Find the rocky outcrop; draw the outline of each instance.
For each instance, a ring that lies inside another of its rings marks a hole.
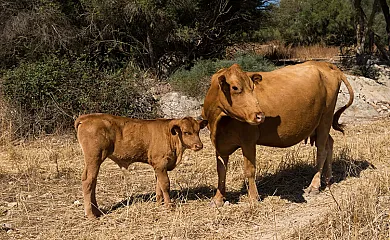
[[[185,96],[177,92],[169,92],[160,97],[160,108],[163,114],[164,118],[179,118],[187,116],[196,117],[194,118],[201,116],[202,107],[202,103],[196,99],[192,97]]]
[[[344,113],[341,117],[341,121],[353,121],[355,120],[373,118],[383,116],[390,116],[390,79],[381,78],[381,82],[376,81],[372,79],[357,76],[347,75],[347,78],[351,85],[354,91],[354,102]],[[337,104],[337,108],[343,106],[347,102],[349,98],[349,94],[345,86],[342,84],[338,98]]]

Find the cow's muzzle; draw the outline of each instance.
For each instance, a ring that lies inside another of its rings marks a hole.
[[[198,144],[200,143],[196,144],[194,144],[192,148],[191,149],[191,150],[196,151],[198,151],[202,149],[203,148],[203,144],[202,143]]]
[[[265,116],[263,112],[257,112],[259,113],[255,113],[251,119],[253,120],[251,121],[247,121],[249,124],[254,125],[258,125],[264,122],[265,118]]]
[[[265,118],[265,116],[263,112],[258,112],[260,113],[256,113],[255,116],[255,122],[259,123],[259,124],[264,122]]]

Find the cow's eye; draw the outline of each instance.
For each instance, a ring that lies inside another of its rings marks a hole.
[[[184,132],[184,135],[191,135],[191,133],[189,132]]]
[[[242,90],[240,87],[236,86],[232,86],[232,89],[231,87],[232,90],[230,91],[233,91],[231,92],[235,94],[239,94],[243,91]]]

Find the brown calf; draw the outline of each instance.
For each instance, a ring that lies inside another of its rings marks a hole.
[[[82,186],[84,198],[85,213],[87,217],[93,218],[101,215],[96,200],[95,192],[98,172],[101,164],[108,157],[118,164],[119,166],[127,169],[130,164],[136,162],[148,163],[154,168],[157,180],[156,185],[156,200],[160,203],[164,197],[164,203],[168,206],[171,202],[169,195],[170,184],[167,172],[173,170],[181,160],[185,149],[190,149],[196,151],[202,149],[203,145],[199,137],[199,131],[207,125],[207,120],[197,121],[192,118],[188,117],[181,119],[168,119],[142,120],[97,113],[80,116],[75,122],[75,128],[77,132],[77,137],[84,154],[85,166],[82,176]]]

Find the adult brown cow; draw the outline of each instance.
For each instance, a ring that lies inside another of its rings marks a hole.
[[[243,72],[238,64],[234,64],[230,68],[222,69],[212,76],[211,85],[206,96],[203,109],[203,118],[208,120],[211,139],[216,149],[218,180],[218,189],[213,199],[216,206],[222,206],[225,195],[225,188],[226,172],[229,156],[238,148],[242,149],[244,160],[244,173],[248,180],[249,187],[248,192],[250,199],[258,199],[259,195],[255,183],[256,145],[260,145],[285,148],[296,144],[305,139],[310,138],[317,148],[317,171],[306,191],[310,193],[318,193],[321,185],[321,175],[324,169],[326,183],[329,184],[332,172],[331,167],[332,159],[333,139],[329,134],[331,126],[336,130],[343,132],[342,126],[338,122],[340,115],[352,104],[354,95],[351,86],[342,72],[333,64],[312,61],[297,65],[285,67],[271,72]],[[334,114],[335,107],[341,82],[345,83],[350,95],[349,102]]]
[[[183,153],[185,149],[190,149],[196,151],[202,149],[203,145],[199,137],[199,131],[207,125],[207,120],[197,121],[192,118],[188,117],[181,119],[166,119],[146,120],[134,119],[106,114],[90,114],[80,116],[75,122],[75,128],[77,132],[77,137],[84,153],[85,167],[82,176],[82,185],[84,200],[85,213],[87,217],[92,218],[102,215],[97,206],[95,191],[98,173],[100,166],[107,157],[111,159],[120,166],[127,169],[130,164],[136,162],[142,162],[150,164],[154,168],[157,180],[156,185],[156,200],[160,203],[163,197],[165,205],[169,206],[171,202],[169,194],[170,184],[167,172],[173,170],[182,159]]]

